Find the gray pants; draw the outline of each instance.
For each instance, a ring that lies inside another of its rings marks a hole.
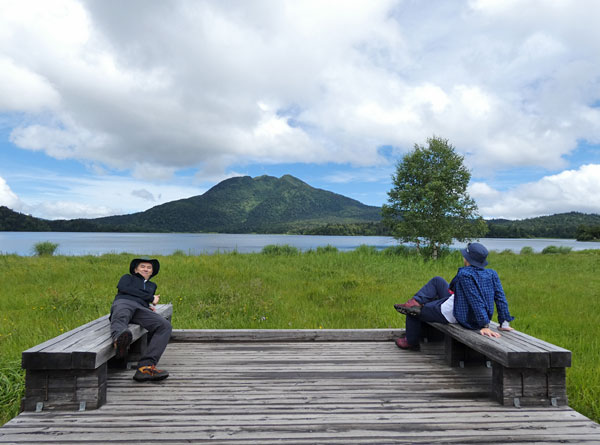
[[[138,367],[152,365],[156,365],[165,350],[171,336],[172,328],[170,322],[160,315],[139,303],[131,300],[123,299],[118,299],[113,302],[111,309],[110,322],[111,320],[111,335],[114,341],[127,329],[129,323],[137,324],[144,328],[148,331],[148,345],[145,353],[138,363]]]

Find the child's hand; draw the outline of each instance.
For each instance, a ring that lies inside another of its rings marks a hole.
[[[512,331],[515,329],[511,327],[507,321],[504,321],[498,328],[498,330],[505,331]]]
[[[160,295],[154,295],[153,303],[151,303],[155,305],[158,304],[160,297]]]
[[[488,328],[483,328],[479,331],[481,335],[490,337],[497,338],[501,336],[502,335],[496,332],[495,332]]]

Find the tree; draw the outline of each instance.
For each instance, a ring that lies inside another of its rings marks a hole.
[[[394,237],[402,241],[415,243],[418,251],[424,242],[433,259],[437,258],[439,251],[442,246],[451,244],[452,240],[465,241],[483,236],[487,230],[486,222],[478,215],[476,202],[467,194],[467,187],[471,177],[469,170],[463,164],[464,158],[457,153],[447,140],[435,137],[427,139],[428,147],[420,146],[416,144],[413,151],[405,155],[396,165],[396,174],[392,175],[393,187],[388,193],[388,204],[383,206],[382,214],[384,223],[392,230]]]

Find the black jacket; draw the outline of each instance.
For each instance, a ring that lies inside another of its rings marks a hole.
[[[156,284],[150,281],[144,281],[144,278],[138,274],[126,274],[121,277],[117,286],[118,292],[114,299],[126,299],[135,301],[147,307],[153,302],[155,293],[157,288]]]

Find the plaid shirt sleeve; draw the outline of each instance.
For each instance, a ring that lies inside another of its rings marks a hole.
[[[504,293],[503,288],[497,273],[493,270],[489,270],[490,273],[492,273],[494,285],[494,299],[498,313],[498,321],[501,325],[505,321],[509,322],[515,319],[510,314],[507,301]]]

